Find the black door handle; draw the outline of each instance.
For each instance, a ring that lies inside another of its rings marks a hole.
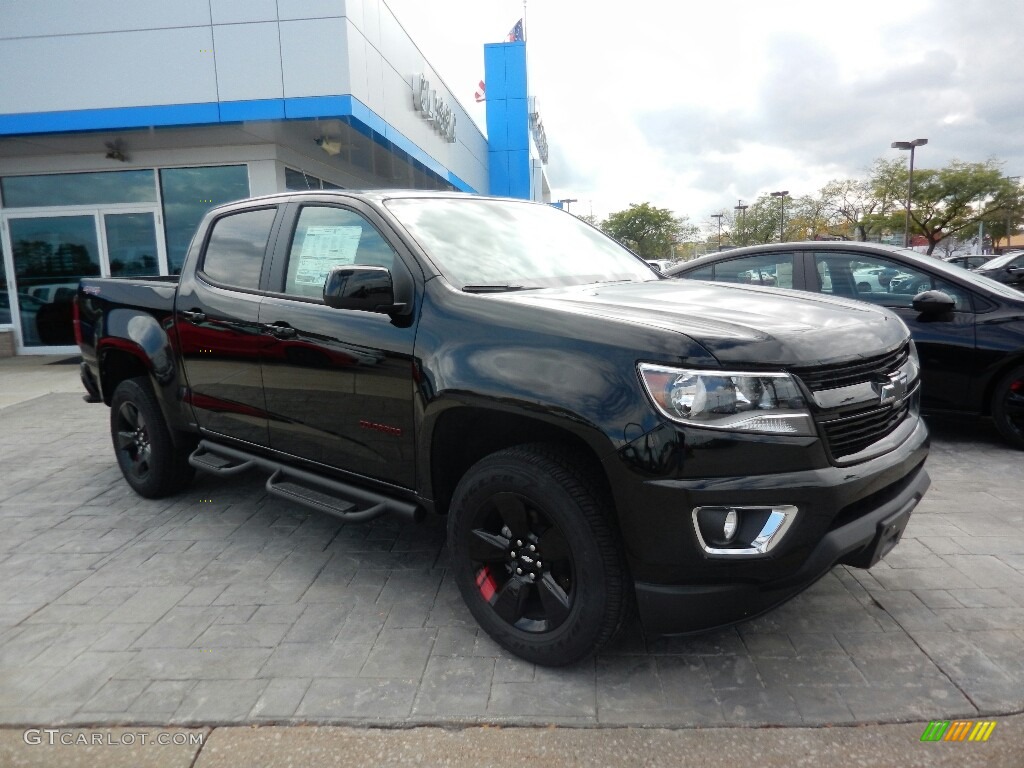
[[[279,339],[288,339],[297,337],[297,331],[285,322],[279,322],[272,324],[266,324],[262,327],[269,333]]]
[[[182,315],[190,322],[196,324],[203,322],[207,317],[205,313],[200,310],[192,310],[190,311],[182,311]]]

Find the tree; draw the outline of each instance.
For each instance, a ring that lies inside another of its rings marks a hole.
[[[945,238],[977,226],[983,221],[994,226],[1005,225],[1008,216],[1018,216],[1024,203],[1024,196],[1018,186],[1003,176],[998,163],[994,160],[978,163],[966,163],[955,160],[941,170],[926,169],[916,172],[911,210],[912,228],[928,239],[928,254],[932,254],[939,242]]]
[[[863,241],[880,237],[882,229],[889,225],[889,217],[894,208],[901,207],[899,201],[899,190],[901,183],[905,192],[906,172],[901,160],[875,160],[867,179],[847,179],[830,181],[819,192],[825,206],[830,234]]]
[[[696,236],[699,229],[690,223],[686,217],[676,217],[671,210],[656,207],[646,202],[639,204],[631,204],[628,209],[610,214],[601,224],[601,229],[646,259],[672,258],[674,246]]]
[[[779,238],[781,206],[779,199],[768,195],[762,195],[749,206],[733,227],[733,237],[736,242],[741,242],[745,244],[761,244],[775,241]],[[787,195],[786,202],[787,220],[792,201]]]
[[[819,235],[831,234],[830,209],[824,198],[808,195],[799,198],[792,202],[792,210],[787,206],[786,230],[787,240],[812,240],[817,239]]]

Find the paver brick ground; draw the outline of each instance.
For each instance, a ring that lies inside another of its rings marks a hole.
[[[936,423],[929,465],[933,484],[896,550],[870,572],[838,567],[806,592],[763,618],[692,638],[646,638],[636,625],[601,656],[566,669],[539,668],[505,653],[476,627],[448,574],[443,523],[412,525],[385,519],[354,525],[268,497],[257,474],[227,480],[200,475],[185,495],[158,501],[142,500],[122,481],[109,443],[106,406],[84,404],[79,395],[56,393],[0,409],[0,725],[77,724],[192,725],[262,723],[386,724],[391,725],[478,723],[679,726],[843,724],[981,717],[1022,711],[1024,693],[1024,498],[1020,493],[1022,454],[1007,447],[985,426]]]

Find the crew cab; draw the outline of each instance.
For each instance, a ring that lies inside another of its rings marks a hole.
[[[928,486],[926,428],[919,418],[918,356],[903,321],[885,309],[832,297],[797,297],[772,288],[668,280],[629,250],[573,216],[542,204],[452,193],[315,191],[261,197],[214,208],[201,221],[179,278],[82,279],[74,310],[84,383],[94,399],[108,404],[115,457],[130,487],[150,498],[181,492],[197,469],[226,476],[249,470],[266,473],[268,492],[354,522],[389,513],[403,516],[446,515],[451,572],[473,616],[499,644],[528,660],[551,665],[574,662],[606,645],[636,610],[649,634],[698,632],[756,616],[798,593],[840,563],[867,569],[893,549]]]

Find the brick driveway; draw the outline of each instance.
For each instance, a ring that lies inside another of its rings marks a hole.
[[[78,394],[50,394],[0,409],[0,725],[79,724],[216,724],[309,722],[389,725],[471,723],[686,726],[855,723],[995,715],[1024,710],[1024,502],[1020,485],[1024,455],[1005,447],[986,427],[937,424],[929,468],[934,485],[914,515],[902,544],[871,572],[838,568],[806,593],[765,617],[717,633],[689,639],[645,639],[636,628],[606,654],[569,669],[549,670],[510,657],[478,630],[447,575],[443,525],[349,524],[267,497],[257,474],[226,480],[201,475],[185,496],[163,501],[145,501],[129,491],[115,464],[107,433],[108,408],[84,404]]]

